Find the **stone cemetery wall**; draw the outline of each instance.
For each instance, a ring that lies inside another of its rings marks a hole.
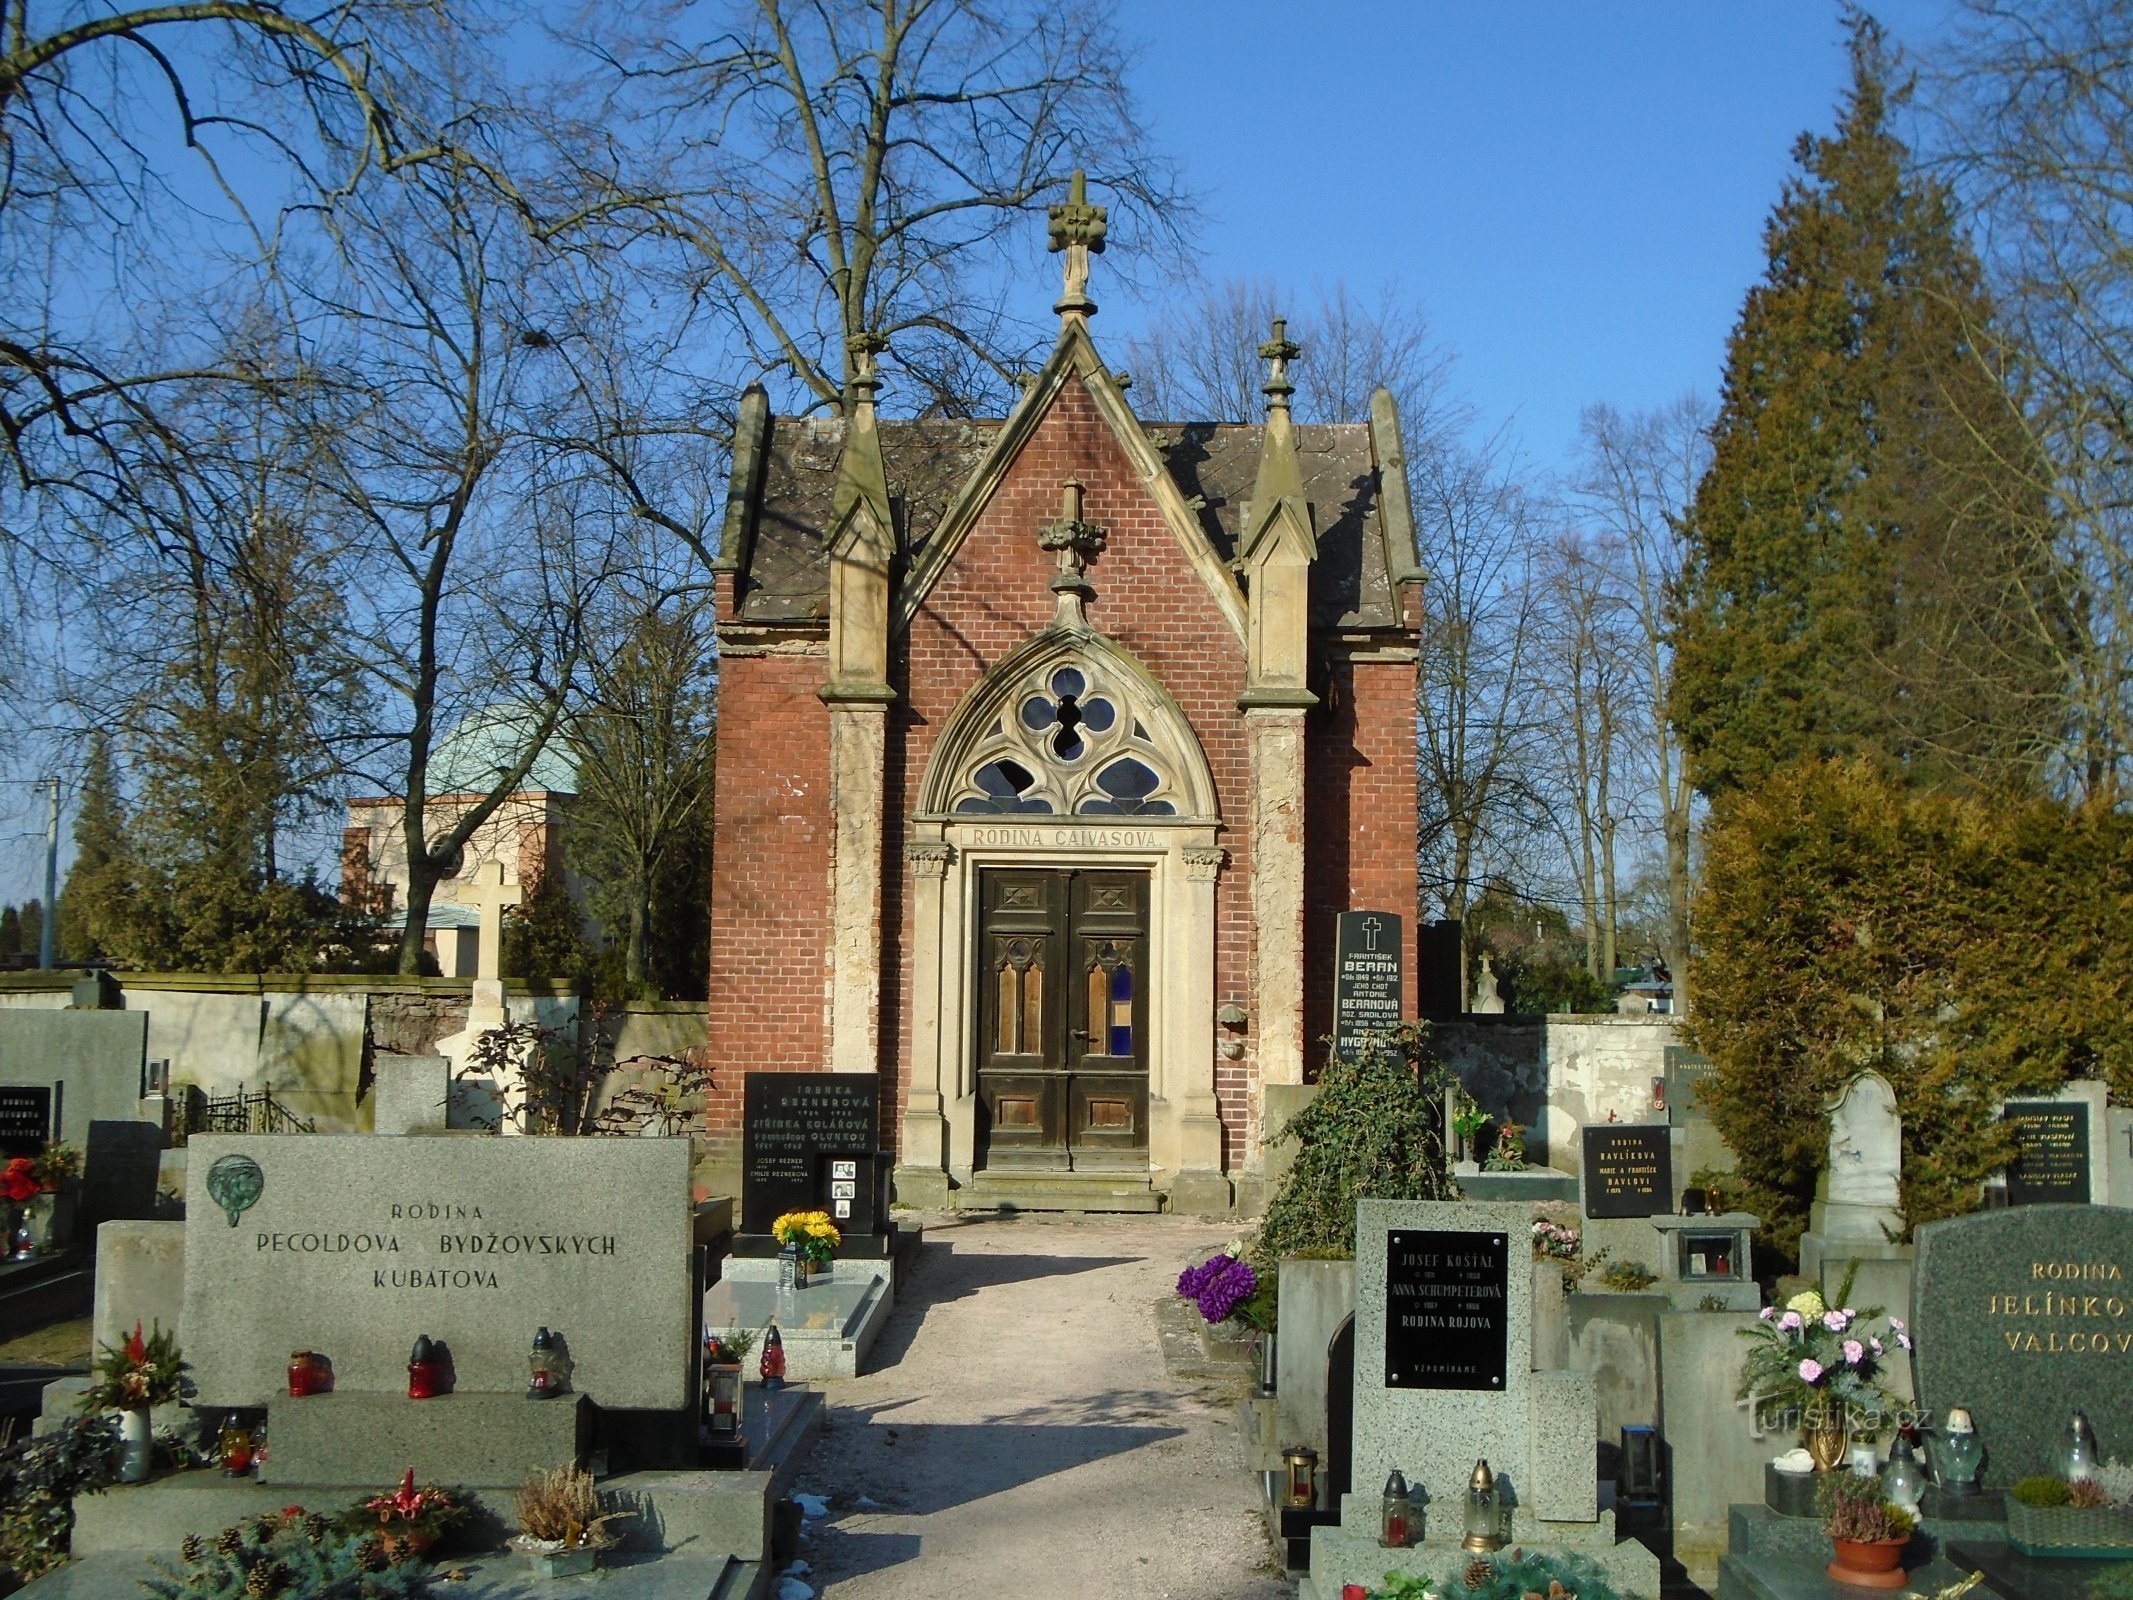
[[[479,1139],[202,1135],[190,1144],[184,1265],[184,1342],[206,1407],[261,1404],[283,1388],[289,1351],[312,1348],[332,1359],[337,1392],[405,1393],[409,1351],[420,1333],[447,1344],[460,1393],[522,1393],[528,1349],[537,1326],[560,1330],[576,1363],[575,1387],[608,1408],[676,1409],[688,1403],[696,1325],[692,1280],[689,1140]]]
[[[1643,1122],[1655,1116],[1652,1081],[1666,1077],[1666,1049],[1679,1044],[1678,1026],[1671,1017],[1567,1016],[1468,1017],[1437,1026],[1436,1046],[1479,1102],[1493,1110],[1508,1108],[1510,1115],[1527,1125],[1528,1160],[1574,1174],[1580,1170],[1579,1134],[1583,1127],[1606,1123],[1611,1111],[1620,1122]]]
[[[2087,1413],[2105,1457],[2133,1460],[2133,1212],[2111,1206],[2021,1205],[1919,1227],[1912,1318],[1917,1345],[1914,1367],[1919,1402],[1937,1418],[1956,1405],[1971,1410],[1987,1452],[1987,1487],[2005,1489],[2021,1477],[2050,1470],[2075,1408]]]

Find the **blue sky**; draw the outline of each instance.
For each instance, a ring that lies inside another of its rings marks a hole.
[[[1205,199],[1204,266],[1210,278],[1265,277],[1298,290],[1339,279],[1362,291],[1392,280],[1427,310],[1438,341],[1457,358],[1452,380],[1487,430],[1508,422],[1540,470],[1562,466],[1583,405],[1604,398],[1628,410],[1661,404],[1691,388],[1715,397],[1726,336],[1762,264],[1761,231],[1802,131],[1827,129],[1847,74],[1840,8],[1829,0],[1566,0],[1281,4],[1266,0],[1139,0],[1122,14],[1147,45],[1138,80],[1160,142],[1179,154]],[[1896,40],[1928,41],[1947,27],[1951,0],[1905,0],[1873,8]],[[1137,316],[1123,305],[1108,331],[1129,331]]]
[[[1316,0],[1131,0],[1120,19],[1146,45],[1136,78],[1158,142],[1178,157],[1203,200],[1202,262],[1207,278],[1263,277],[1299,291],[1342,280],[1361,292],[1392,282],[1425,309],[1481,431],[1507,426],[1538,473],[1565,466],[1582,406],[1603,399],[1629,410],[1661,404],[1691,388],[1715,396],[1726,337],[1746,290],[1762,271],[1761,230],[1803,131],[1828,129],[1847,71],[1836,0],[1497,0]],[[0,780],[0,901],[41,893],[43,805],[26,784]],[[1928,44],[1948,26],[1954,0],[1888,0],[1874,9],[1898,42]],[[1115,352],[1146,313],[1106,287],[1098,264],[1099,336]]]

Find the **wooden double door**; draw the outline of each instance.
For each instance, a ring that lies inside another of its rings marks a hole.
[[[1139,1170],[1146,1167],[1148,1098],[1147,1029],[1148,875],[1144,872],[1102,869],[984,871],[980,880],[981,911],[976,957],[979,1004],[979,1099],[982,1160],[990,1169]]]

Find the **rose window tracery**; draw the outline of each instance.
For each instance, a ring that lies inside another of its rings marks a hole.
[[[960,814],[1016,814],[1173,816],[1179,813],[1169,768],[1134,708],[1130,686],[1104,677],[1092,664],[1052,662],[1031,675],[1014,694],[973,757],[964,788],[953,809]]]

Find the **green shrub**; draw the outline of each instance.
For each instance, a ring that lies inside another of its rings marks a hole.
[[[77,1495],[106,1488],[116,1481],[118,1441],[116,1421],[109,1416],[75,1417],[53,1432],[33,1436],[0,1452],[0,1569],[10,1570],[26,1582],[66,1561],[74,1519],[73,1501]]]
[[[1452,1077],[1430,1048],[1428,1024],[1412,1021],[1383,1036],[1370,1036],[1355,1063],[1332,1058],[1320,1076],[1318,1096],[1275,1134],[1296,1140],[1294,1163],[1269,1202],[1252,1256],[1269,1262],[1285,1255],[1354,1256],[1356,1202],[1362,1198],[1443,1200],[1455,1197],[1443,1140],[1444,1098]]]
[[[261,1515],[226,1529],[212,1538],[189,1534],[180,1546],[178,1567],[156,1562],[157,1577],[141,1580],[141,1587],[160,1600],[385,1600],[436,1600],[441,1575],[420,1562],[393,1563],[375,1532],[355,1532],[335,1526],[328,1518],[293,1507]]]

